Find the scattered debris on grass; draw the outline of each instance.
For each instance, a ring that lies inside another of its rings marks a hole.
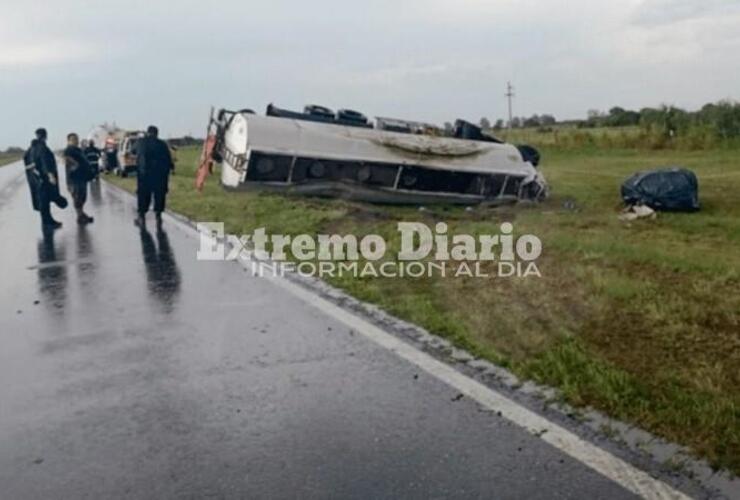
[[[655,219],[657,215],[656,211],[645,205],[632,205],[627,207],[623,210],[619,216],[619,220],[626,222],[633,221],[638,219],[645,218]]]

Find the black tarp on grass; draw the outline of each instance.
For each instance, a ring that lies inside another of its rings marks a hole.
[[[676,167],[669,167],[643,172],[638,172],[623,182],[621,189],[621,194],[624,201],[627,205],[644,204],[656,210],[669,211],[697,211],[700,207],[698,197],[698,182],[694,173],[684,168]]]

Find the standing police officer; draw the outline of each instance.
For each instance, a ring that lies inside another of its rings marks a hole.
[[[40,210],[39,198],[38,194],[40,182],[40,173],[35,164],[32,157],[32,153],[37,144],[38,139],[33,139],[28,149],[24,154],[23,159],[25,167],[25,172],[32,202],[33,209],[36,211]]]
[[[46,144],[47,132],[44,128],[40,128],[35,131],[36,139],[32,141],[31,146],[24,156],[24,162],[26,166],[26,173],[32,198],[34,209],[39,211],[41,216],[43,229],[56,229],[62,226],[61,222],[54,220],[51,214],[51,203],[53,202],[63,209],[67,206],[67,200],[59,194],[57,163],[54,154]]]
[[[100,159],[102,153],[100,149],[96,147],[93,139],[89,139],[87,146],[83,148],[83,152],[95,178],[97,179],[99,177],[100,169]]]
[[[161,215],[165,207],[169,176],[174,167],[170,150],[167,144],[158,138],[158,129],[154,126],[149,126],[145,137],[139,140],[137,147],[137,188],[138,216],[134,223],[140,226],[144,226],[146,213],[149,209],[153,197],[154,201],[154,210],[158,227],[162,222]]]

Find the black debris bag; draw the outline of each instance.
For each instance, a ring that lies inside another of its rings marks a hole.
[[[698,199],[698,184],[696,176],[692,171],[678,167],[670,167],[644,172],[639,172],[625,180],[621,187],[621,195],[626,205],[644,204],[655,210],[670,211],[697,211],[700,207]]]

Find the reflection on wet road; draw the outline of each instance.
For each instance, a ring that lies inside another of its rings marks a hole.
[[[38,244],[38,264],[37,269],[39,293],[44,298],[43,302],[46,307],[50,307],[52,312],[62,314],[65,309],[65,304],[67,284],[67,270],[65,248],[61,248],[57,249],[54,239],[55,235],[54,231],[45,231]]]
[[[12,499],[43,498],[411,498],[448,497],[525,498],[626,498],[625,490],[505,420],[458,395],[450,387],[418,370],[265,280],[250,277],[235,263],[196,262],[197,242],[174,225],[140,231],[133,225],[134,201],[103,185],[93,187],[89,212],[96,221],[86,228],[76,226],[72,210],[54,212],[65,226],[54,234],[42,235],[23,183],[3,192],[0,210],[3,270],[0,305],[0,497]]]
[[[180,286],[180,275],[166,231],[161,228],[156,228],[156,242],[147,228],[140,228],[142,255],[146,270],[147,284],[150,295],[161,304],[162,312],[171,313],[174,309]]]

